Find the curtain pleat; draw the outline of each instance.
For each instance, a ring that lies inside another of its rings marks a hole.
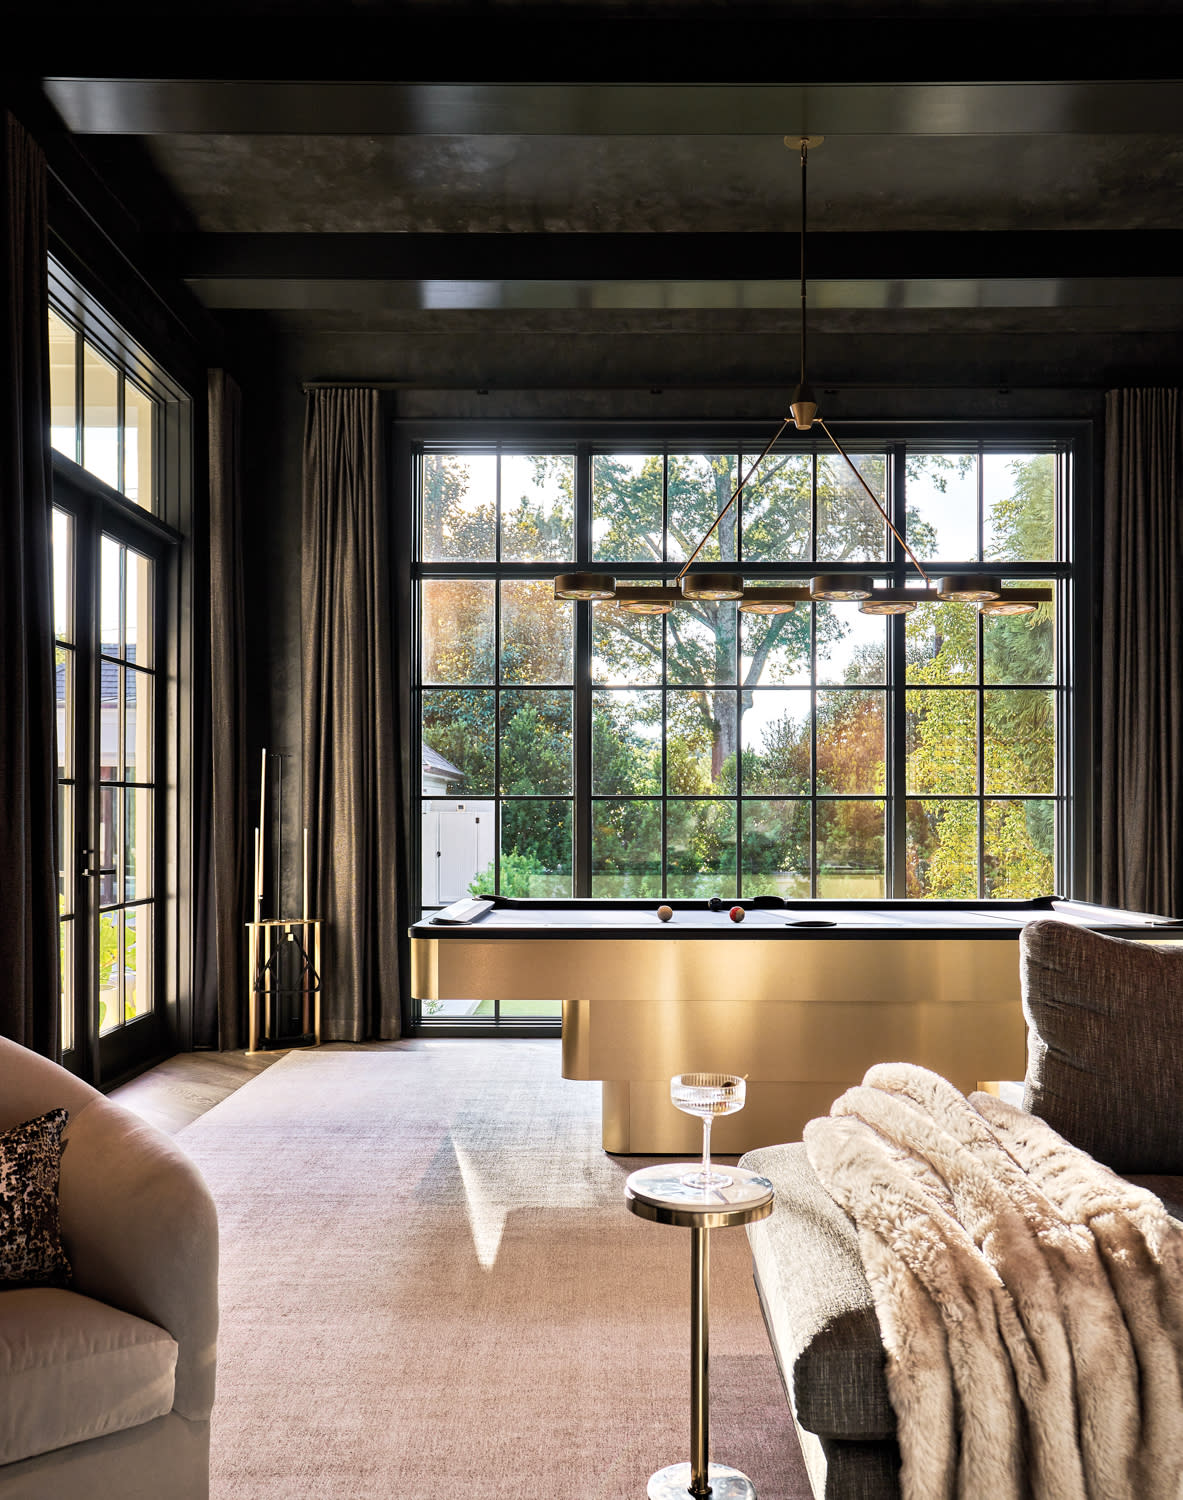
[[[1106,904],[1171,916],[1183,915],[1180,814],[1183,809],[1183,649],[1180,608],[1183,567],[1183,431],[1178,390],[1134,389],[1107,393],[1101,617],[1100,698],[1101,743],[1099,899]]]
[[[312,843],[313,901],[322,920],[322,1039],[349,1041],[396,1038],[401,1034],[399,943],[400,751],[393,665],[392,579],[379,395],[374,390],[316,390],[307,395],[304,445],[301,584],[303,654],[303,752],[304,804]]]
[[[245,925],[249,917],[247,835],[245,624],[242,506],[243,489],[242,402],[239,387],[223,370],[210,370],[208,377],[210,508],[210,722],[211,794],[206,841],[213,914],[213,984],[197,987],[204,1014],[195,1018],[195,1038],[226,1051],[245,1046],[246,943]]]
[[[0,742],[0,1034],[53,1058],[61,1050],[56,858],[56,692],[51,549],[52,482],[49,443],[48,292],[46,182],[44,155],[16,120],[5,111],[3,173],[0,182],[0,251],[3,286],[0,320],[0,518],[0,690],[4,701]]]

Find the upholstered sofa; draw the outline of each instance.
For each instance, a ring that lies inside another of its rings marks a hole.
[[[4,1286],[0,1291],[0,1496],[5,1500],[202,1500],[208,1496],[209,1422],[214,1392],[217,1315],[217,1226],[213,1200],[195,1167],[170,1139],[59,1067],[0,1038],[0,1132],[63,1106],[68,1112],[60,1179],[61,1239],[73,1271],[67,1285]]]
[[[1108,938],[1049,919],[1027,925],[1020,945],[1024,1009],[1028,1024],[1028,1064],[1022,1103],[1077,1146],[1158,1195],[1175,1218],[1183,1218],[1183,949]],[[877,1319],[853,1224],[822,1187],[800,1142],[752,1150],[741,1163],[772,1179],[777,1199],[771,1218],[749,1228],[755,1277],[764,1316],[817,1500],[897,1500],[900,1457]]]

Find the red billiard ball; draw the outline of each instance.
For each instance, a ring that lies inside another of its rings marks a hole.
[[[662,922],[666,922],[670,921],[673,915],[673,911],[671,907],[667,905],[661,905],[657,910],[657,916]]]
[[[738,923],[743,921],[745,916],[745,911],[743,907],[738,905],[732,907],[729,912],[730,919],[734,922]]]

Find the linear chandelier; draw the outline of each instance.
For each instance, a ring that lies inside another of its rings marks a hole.
[[[667,614],[681,601],[736,601],[740,612],[768,615],[787,613],[804,601],[858,601],[862,613],[870,615],[908,614],[922,601],[950,601],[975,605],[981,613],[995,615],[1030,614],[1053,596],[1048,588],[1004,588],[998,576],[982,573],[955,574],[933,579],[919,561],[866,480],[818,413],[818,404],[807,378],[806,188],[808,151],[822,143],[822,136],[785,137],[785,146],[799,145],[801,173],[800,262],[800,378],[790,400],[789,413],[748,470],[670,585],[618,586],[612,574],[584,571],[559,574],[554,581],[555,600],[611,600],[628,612],[646,615]],[[818,574],[806,585],[746,586],[740,574],[729,572],[691,572],[692,564],[791,423],[799,431],[809,431],[816,424],[842,458],[922,579],[924,587],[902,588],[875,587],[873,576],[860,573]]]

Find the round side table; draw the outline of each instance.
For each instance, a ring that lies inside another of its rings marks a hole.
[[[625,1182],[626,1205],[635,1215],[653,1222],[691,1229],[691,1461],[672,1464],[651,1475],[647,1489],[648,1500],[683,1500],[687,1494],[698,1500],[755,1500],[755,1487],[739,1470],[709,1462],[709,1230],[744,1225],[768,1217],[773,1207],[773,1188],[769,1180],[740,1167],[721,1167],[732,1179],[730,1186],[706,1190],[684,1186],[680,1177],[695,1171],[696,1163],[665,1163],[635,1171]]]

